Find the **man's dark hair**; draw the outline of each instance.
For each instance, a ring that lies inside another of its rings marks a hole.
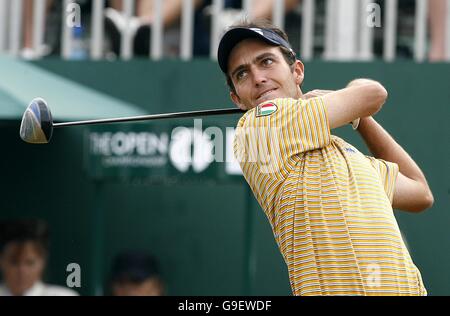
[[[274,32],[280,36],[289,43],[288,35],[281,29],[276,27],[267,20],[255,20],[251,21],[246,20],[236,23],[229,27],[228,31],[237,28],[255,28],[266,29],[270,30]],[[278,46],[287,64],[291,66],[295,63],[296,59],[295,53],[294,55],[291,50],[282,46]],[[227,84],[232,92],[236,93],[236,91],[231,77],[227,72],[226,76]]]
[[[119,254],[114,258],[111,271],[111,283],[141,283],[148,279],[153,278],[162,279],[158,262],[156,258],[146,252],[136,251],[126,251]]]
[[[7,245],[14,242],[22,244],[29,242],[34,242],[38,246],[40,251],[44,255],[48,254],[49,234],[48,224],[45,221],[36,219],[23,219],[21,220],[4,220],[0,222],[0,253],[2,253]]]

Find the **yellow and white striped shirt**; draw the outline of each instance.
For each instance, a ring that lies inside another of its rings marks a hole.
[[[266,103],[247,112],[239,121],[234,144],[235,157],[239,162],[246,180],[270,222],[277,243],[287,265],[293,295],[426,295],[420,273],[414,264],[404,243],[391,205],[398,168],[397,164],[366,156],[340,138],[330,134],[330,128],[323,100],[319,97],[310,100],[278,99]]]

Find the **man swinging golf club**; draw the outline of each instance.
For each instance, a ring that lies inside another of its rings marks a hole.
[[[294,55],[285,33],[271,25],[260,23],[244,23],[231,27],[222,37],[218,51],[218,62],[228,81],[231,99],[239,108],[247,111],[239,121],[234,145],[235,155],[240,164],[246,180],[270,222],[274,236],[287,266],[293,295],[427,295],[419,271],[413,262],[403,241],[392,208],[415,212],[421,211],[433,205],[433,196],[422,172],[414,161],[371,116],[380,110],[387,98],[387,91],[379,82],[360,78],[351,82],[344,89],[333,92],[317,90],[303,94],[300,87],[304,79],[304,66]],[[344,140],[331,134],[330,130],[350,123],[358,130],[374,157],[366,156]]]
[[[294,295],[427,295],[420,273],[414,264],[403,241],[392,208],[415,212],[421,211],[433,205],[433,196],[423,173],[414,161],[372,117],[383,106],[388,94],[381,84],[373,80],[359,79],[352,81],[344,89],[332,92],[316,90],[303,94],[300,87],[304,79],[304,66],[296,58],[284,33],[273,26],[260,23],[248,23],[230,28],[219,44],[218,62],[228,80],[231,98],[240,110],[232,109],[152,115],[137,117],[54,124],[50,111],[45,101],[38,98],[31,103],[23,117],[20,133],[23,140],[32,143],[49,143],[54,127],[212,115],[219,115],[247,111],[239,121],[234,148],[245,177],[271,224],[276,241],[287,265],[292,289]],[[330,130],[349,123],[361,134],[373,157],[363,155],[353,146],[331,134]]]

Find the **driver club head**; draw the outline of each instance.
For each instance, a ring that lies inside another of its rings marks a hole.
[[[35,144],[46,144],[50,142],[52,136],[53,130],[53,121],[52,117],[51,112],[45,100],[41,98],[34,98],[31,102],[24,114],[22,120],[20,128],[20,136],[22,140],[28,143]]]

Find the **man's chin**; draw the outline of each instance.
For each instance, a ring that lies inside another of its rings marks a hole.
[[[258,101],[254,103],[256,103],[256,106],[263,104],[267,102],[275,99],[279,97],[276,96],[270,96],[257,100]]]
[[[285,98],[289,96],[284,95],[284,96],[279,93],[276,93],[279,91],[274,91],[274,93],[272,93],[262,98],[256,100],[257,105],[263,104],[263,103],[280,98]]]

